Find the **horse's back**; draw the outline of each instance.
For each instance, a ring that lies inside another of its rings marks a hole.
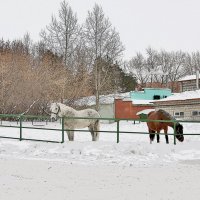
[[[147,121],[147,125],[150,130],[159,131],[163,129],[164,128],[162,122],[155,122],[150,120],[163,120],[162,114],[160,112],[156,111],[153,111],[149,113],[147,119],[150,121]]]
[[[74,115],[74,117],[78,117],[76,118],[78,119],[66,120],[65,125],[66,127],[75,128],[83,128],[91,126],[89,125],[94,125],[98,119],[96,118],[100,118],[100,116],[98,112],[96,110],[92,109],[86,109],[82,110],[75,110]],[[79,118],[80,116],[80,120]]]
[[[92,117],[96,118],[99,118],[100,116],[100,115],[96,110],[88,108],[89,109],[86,109],[78,111],[78,115],[83,116],[81,117],[94,118]]]
[[[153,115],[155,112],[156,111],[153,111],[149,112],[147,116],[148,116],[149,119],[149,116]]]

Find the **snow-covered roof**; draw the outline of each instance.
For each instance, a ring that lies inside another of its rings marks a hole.
[[[184,77],[180,79],[179,80],[179,81],[183,81],[192,80],[196,79],[196,75],[189,75]]]
[[[129,91],[128,93],[114,94],[104,95],[100,95],[100,104],[110,104],[114,103],[114,99],[117,98],[122,98],[129,97],[130,95]],[[91,106],[96,105],[96,97],[94,96],[90,96],[88,97],[84,97],[75,101],[74,104],[78,106],[86,106],[84,105]]]
[[[131,99],[130,97],[130,93],[128,92],[126,93],[114,94],[104,95],[100,95],[100,104],[113,104],[115,99],[122,99],[124,101],[132,101],[132,104],[137,105],[153,105],[153,102],[156,100],[145,100],[139,99],[141,100],[135,99]],[[74,104],[77,106],[92,106],[96,105],[96,97],[94,96],[90,96],[88,97],[84,97],[75,101]]]
[[[149,105],[149,104],[153,105],[153,101],[155,100],[139,100],[133,99],[132,102],[134,105]]]
[[[200,90],[196,90],[194,91],[187,91],[180,93],[176,93],[173,95],[163,99],[154,101],[155,102],[169,101],[182,100],[196,99],[200,98]]]
[[[155,109],[147,109],[137,112],[136,116],[137,115],[144,114],[148,114],[153,111],[155,111]]]

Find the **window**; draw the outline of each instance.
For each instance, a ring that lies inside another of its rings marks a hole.
[[[154,94],[153,99],[156,100],[160,99],[160,95],[155,95]]]
[[[184,112],[175,112],[174,115],[176,117],[184,117]]]
[[[196,111],[192,111],[192,116],[196,116],[200,115],[200,112]]]
[[[180,116],[184,116],[184,112],[180,112]]]
[[[180,113],[179,112],[175,112],[174,116],[175,115],[176,116],[180,116]]]

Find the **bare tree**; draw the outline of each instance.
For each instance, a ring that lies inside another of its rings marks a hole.
[[[200,70],[200,53],[198,50],[197,52],[193,52],[191,58],[192,56],[192,63],[193,73],[197,72],[196,71],[196,70]]]
[[[159,69],[158,74],[159,74],[158,78],[160,83],[161,83],[161,85],[165,84],[165,86],[168,84],[169,80],[169,70],[172,66],[172,61],[173,59],[171,53],[167,52],[164,50],[163,50],[158,53],[159,65]]]
[[[31,38],[29,33],[27,32],[24,36],[22,42],[23,42],[26,53],[26,54],[30,54],[32,49],[33,42]]]
[[[135,75],[136,78],[143,87],[147,82],[149,79],[149,75],[148,71],[146,67],[146,61],[142,54],[141,53],[137,53],[136,56],[131,59],[126,65],[126,71],[129,72],[130,72]]]
[[[185,53],[181,52],[183,51],[180,51],[176,52],[171,52],[170,54],[171,58],[171,62],[169,67],[168,70],[168,76],[170,81],[173,82],[177,81],[180,78],[184,75],[184,71],[183,68],[184,70],[185,58]]]
[[[155,82],[159,82],[159,76],[158,72],[160,71],[160,66],[158,52],[150,47],[149,46],[146,50],[147,57],[146,62],[146,67],[150,75],[150,83]]]
[[[69,67],[72,65],[72,58],[75,50],[78,44],[79,39],[80,27],[78,23],[77,17],[72,10],[72,9],[65,0],[61,2],[61,9],[60,7],[58,18],[52,16],[51,22],[45,29],[41,31],[40,36],[41,36],[43,41],[50,50],[59,55],[62,55],[63,57],[64,64]]]
[[[192,53],[192,55],[188,54],[190,53],[186,53],[185,57],[184,72],[185,75],[192,75],[194,72],[194,66],[195,64],[194,63],[193,56],[191,56],[196,53]]]
[[[102,7],[96,4],[91,12],[89,10],[88,15],[85,23],[84,30],[84,36],[85,42],[87,49],[90,53],[94,65],[95,77],[95,83],[96,105],[96,109],[99,110],[99,98],[100,92],[103,82],[100,81],[106,79],[102,78],[101,77],[101,71],[103,63],[108,59],[115,60],[119,59],[123,52],[124,48],[120,40],[120,37],[118,32],[112,27],[111,23],[108,18],[105,17]],[[108,66],[104,66],[104,71],[108,70]],[[106,74],[108,73],[104,73],[104,75]]]

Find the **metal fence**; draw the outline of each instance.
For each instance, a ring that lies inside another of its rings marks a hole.
[[[46,123],[47,124],[50,119],[49,116],[38,116],[24,115],[4,114],[0,114],[0,121],[1,119],[0,127],[13,128],[19,128],[19,136],[17,137],[1,136],[0,134],[0,138],[16,139],[21,141],[23,140],[38,141],[45,142],[60,143],[64,143],[65,139],[64,131],[70,131],[70,129],[66,129],[64,128],[64,124],[65,120],[78,119],[90,119],[109,120],[113,120],[117,123],[116,130],[114,131],[101,130],[98,132],[116,133],[116,142],[119,143],[120,141],[120,134],[150,134],[147,132],[140,132],[120,131],[120,121],[133,121],[135,125],[135,122],[146,122],[150,121],[159,122],[172,122],[174,125],[174,133],[168,133],[168,135],[173,135],[174,140],[174,144],[176,144],[176,133],[175,129],[176,123],[180,122],[181,123],[200,123],[200,121],[172,120],[157,120],[137,119],[129,119],[109,118],[92,118],[72,117],[64,117],[60,119],[61,128],[47,128],[41,127],[27,126],[23,125],[26,124],[23,122],[31,121],[33,126],[35,120],[38,121],[42,121]],[[48,130],[60,132],[61,136],[61,140],[60,141],[48,140],[34,139],[30,139],[23,137],[23,129],[31,129],[44,130]],[[13,121],[17,122],[17,125],[6,125],[2,123],[2,119],[7,120]],[[185,133],[182,135],[200,135],[200,133]],[[87,132],[90,130],[74,130],[73,131]],[[160,133],[161,135],[165,133]]]

